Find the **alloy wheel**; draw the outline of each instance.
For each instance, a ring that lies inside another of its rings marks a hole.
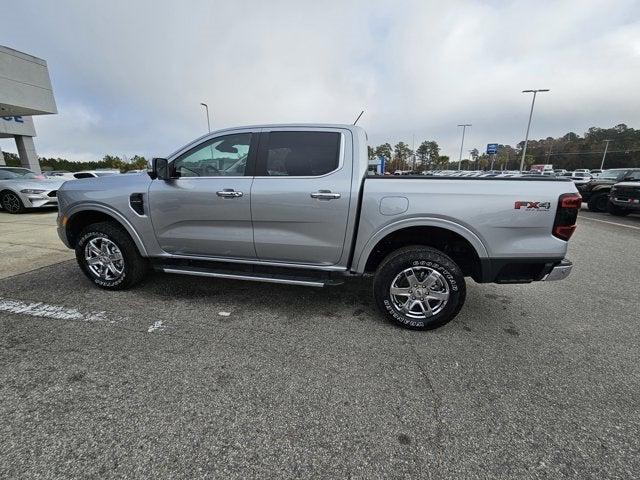
[[[397,275],[391,283],[390,290],[390,296],[393,306],[402,314],[413,319],[423,319],[431,317],[442,311],[449,300],[450,292],[448,283],[441,273],[429,267],[415,266],[404,270]]]
[[[122,253],[117,245],[105,236],[91,238],[87,243],[84,250],[87,267],[94,275],[106,281],[111,281],[118,280],[124,273],[124,259]]]
[[[21,207],[21,202],[19,198],[13,193],[5,193],[2,199],[2,205],[4,209],[11,213],[15,213],[20,211]]]

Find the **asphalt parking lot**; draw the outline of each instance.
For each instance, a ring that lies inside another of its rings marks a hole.
[[[321,289],[154,274],[139,288],[114,294],[94,289],[70,260],[0,279],[0,478],[105,478],[109,477],[180,478],[382,478],[637,478],[640,467],[640,261],[640,216],[618,218],[583,211],[568,256],[576,263],[572,275],[563,282],[505,286],[469,284],[466,306],[453,322],[433,332],[404,331],[389,324],[375,311],[369,282],[362,281],[335,288]]]

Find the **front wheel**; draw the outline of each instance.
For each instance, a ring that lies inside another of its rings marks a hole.
[[[77,262],[85,275],[98,287],[110,290],[119,290],[128,288],[141,281],[148,269],[148,261],[140,255],[135,244],[126,231],[116,224],[109,222],[100,222],[88,226],[82,232],[75,248]]]
[[[608,193],[600,193],[595,195],[589,200],[588,205],[588,209],[593,212],[606,212],[608,203]]]
[[[25,207],[18,195],[10,191],[6,191],[1,194],[0,199],[0,203],[3,209],[9,213],[14,214],[19,214],[25,212]]]
[[[425,330],[436,328],[449,322],[457,315],[464,303],[466,295],[466,286],[463,274],[457,264],[449,257],[436,249],[420,246],[413,246],[400,249],[390,254],[379,266],[374,279],[374,294],[378,308],[397,325],[410,329]]]
[[[629,214],[630,212],[629,210],[622,208],[619,207],[609,202],[608,207],[608,211],[611,215],[616,216],[625,216]]]

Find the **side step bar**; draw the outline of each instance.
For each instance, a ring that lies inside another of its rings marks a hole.
[[[218,271],[191,267],[171,266],[164,266],[157,269],[163,272],[196,276],[233,279],[237,280],[256,281],[282,284],[297,285],[315,287],[323,287],[327,285],[335,285],[343,282],[329,279],[317,279],[284,275],[278,275],[254,273],[248,272],[236,273],[229,271]]]

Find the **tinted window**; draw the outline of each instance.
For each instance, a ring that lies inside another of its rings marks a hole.
[[[251,140],[252,133],[243,133],[218,137],[194,148],[173,162],[172,176],[187,177],[244,176]]]
[[[266,173],[270,176],[314,176],[323,175],[334,170],[338,167],[339,158],[340,134],[336,132],[270,132],[268,145],[266,153]]]
[[[93,175],[89,173],[78,173],[74,174],[74,177],[78,179],[87,178],[93,178]]]

